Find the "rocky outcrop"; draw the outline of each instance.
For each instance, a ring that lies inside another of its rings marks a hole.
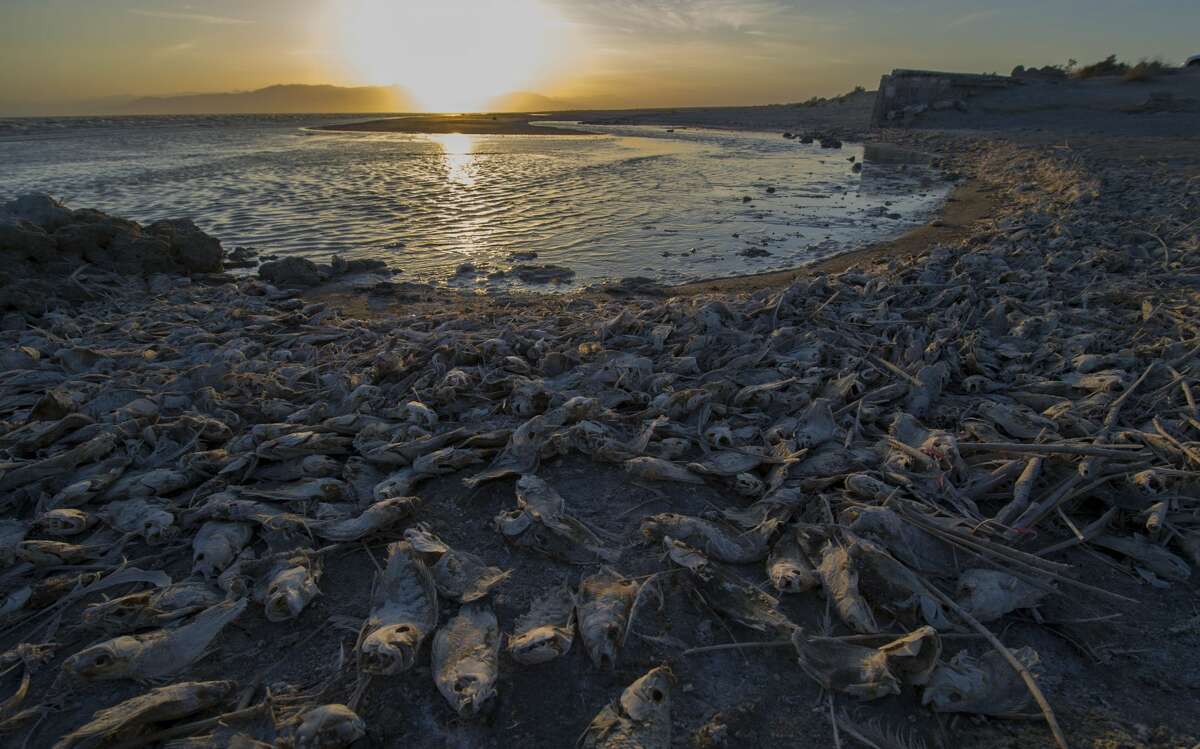
[[[123,275],[147,276],[156,273],[215,273],[223,270],[223,251],[219,241],[203,232],[188,218],[159,221],[145,227],[92,209],[71,210],[47,195],[32,194],[19,197],[0,208],[0,256],[9,275],[45,274],[72,269],[85,262]]]
[[[81,301],[89,296],[79,283],[63,283],[82,269],[93,267],[125,277],[141,279],[156,274],[187,275],[222,272],[224,252],[219,241],[200,230],[190,219],[162,220],[146,226],[92,209],[72,210],[45,194],[28,194],[0,206],[0,310],[12,309],[38,314],[61,303]]]

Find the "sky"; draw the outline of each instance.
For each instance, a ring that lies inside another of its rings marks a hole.
[[[1200,51],[1200,3],[1195,0],[839,0],[0,0],[0,112],[61,107],[63,102],[150,95],[246,90],[281,83],[402,86],[424,107],[437,111],[483,104],[486,98],[515,90],[534,91],[575,104],[595,106],[661,106],[780,103],[839,93],[858,85],[874,88],[882,74],[896,67],[1006,73],[1014,66],[1097,60],[1113,52],[1126,59],[1159,58],[1178,62]]]

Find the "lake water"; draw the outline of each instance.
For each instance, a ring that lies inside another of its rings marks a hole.
[[[186,215],[230,248],[247,245],[265,254],[298,254],[323,262],[332,254],[382,259],[403,272],[398,278],[482,288],[506,284],[487,275],[513,266],[512,253],[538,253],[534,263],[566,266],[576,272],[573,286],[631,276],[678,282],[791,267],[898,234],[926,220],[946,194],[916,167],[867,163],[860,174],[852,168],[864,155],[860,145],[830,151],[771,134],[654,127],[589,127],[587,136],[493,136],[336,133],[309,128],[356,118],[319,116],[0,119],[0,200],[28,191],[46,191],[73,207],[93,207],[142,222]],[[468,262],[476,273],[455,273]]]

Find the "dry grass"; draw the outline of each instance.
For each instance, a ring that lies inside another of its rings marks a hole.
[[[1166,74],[1174,68],[1160,60],[1147,60],[1143,59],[1135,65],[1127,70],[1124,75],[1124,80],[1128,82],[1146,82]]]
[[[1119,61],[1114,53],[1104,59],[1077,69],[1073,74],[1075,78],[1085,79],[1100,77],[1125,75],[1131,68],[1127,63]]]

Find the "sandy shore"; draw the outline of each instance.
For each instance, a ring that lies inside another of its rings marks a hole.
[[[164,667],[171,682],[216,681],[219,697],[191,707],[175,725],[202,744],[290,741],[321,704],[348,705],[365,746],[569,747],[635,679],[666,663],[674,673],[651,720],[675,737],[661,746],[830,746],[857,733],[888,743],[990,749],[1053,746],[1047,714],[1072,747],[1175,749],[1200,741],[1200,631],[1192,570],[1200,561],[1197,496],[1200,244],[1200,143],[1196,139],[970,129],[883,131],[870,137],[935,154],[963,179],[937,225],[803,271],[637,292],[482,297],[397,281],[354,293],[300,292],[212,271],[211,246],[182,225],[138,228],[141,241],[87,246],[101,220],[34,205],[0,240],[24,242],[0,271],[0,436],[2,651],[12,653],[5,695],[29,682],[2,728],[16,741],[48,746],[104,709],[146,694],[141,666],[95,657],[118,632],[165,633],[195,612],[101,605],[107,598],[190,581],[237,618]],[[477,630],[494,654],[476,667],[488,687],[476,712],[456,700],[444,647],[374,676],[362,642],[391,588],[372,583],[382,569],[419,569],[435,568],[405,601],[440,599],[440,613],[410,612],[438,632]],[[586,602],[602,584],[642,592],[636,617],[576,623],[584,633],[615,631],[612,648],[565,625],[544,663],[522,663],[510,640],[540,601],[564,583]],[[103,266],[113,252],[159,242],[175,264],[148,278]],[[993,643],[1028,665],[1049,709],[1036,704]],[[123,564],[142,570],[145,580],[100,588]],[[706,113],[693,119],[747,121],[745,110]],[[463,604],[467,582],[484,587],[476,604]]]

